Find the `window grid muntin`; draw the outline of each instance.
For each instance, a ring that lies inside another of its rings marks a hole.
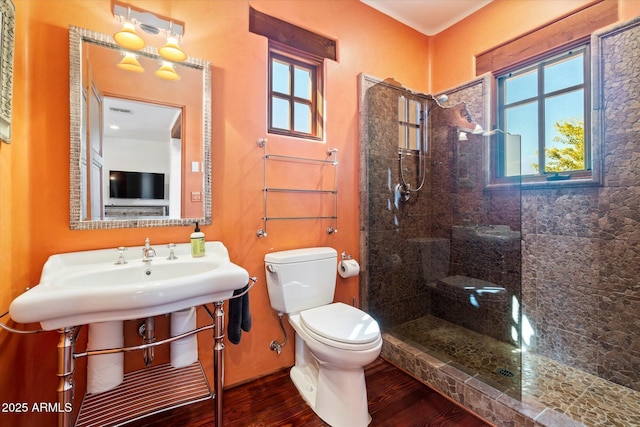
[[[427,151],[427,144],[425,132],[426,127],[424,121],[426,114],[426,105],[423,101],[409,98],[402,96],[398,96],[398,114],[399,134],[398,148],[401,150],[418,151],[424,153]]]
[[[522,175],[524,177],[543,177],[556,172],[545,172],[545,154],[544,147],[546,147],[545,114],[545,100],[559,95],[581,89],[584,91],[583,110],[584,142],[584,149],[585,169],[562,172],[569,174],[583,174],[590,171],[592,163],[590,133],[591,124],[589,111],[591,95],[590,86],[590,50],[588,44],[583,44],[528,66],[520,67],[512,71],[508,71],[497,77],[498,110],[497,121],[497,128],[508,131],[505,121],[506,113],[508,109],[532,102],[538,102],[538,174]],[[544,67],[567,60],[567,58],[578,54],[582,55],[583,74],[582,83],[556,90],[548,93],[544,93]],[[533,71],[537,71],[537,92],[535,96],[505,104],[506,92],[505,84],[508,79],[524,75]],[[504,150],[505,138],[502,133],[496,133],[496,149],[493,155],[496,167],[494,173],[496,178],[511,178],[505,175],[505,163]]]
[[[275,43],[271,43],[269,51],[269,75],[268,132],[278,134],[317,140],[322,140],[322,93],[323,89],[322,70],[323,63],[321,59]],[[288,94],[273,90],[274,77],[272,71],[274,61],[289,64],[289,83]],[[306,70],[311,74],[311,87],[310,91],[311,99],[295,96],[295,68]],[[274,120],[272,104],[274,98],[287,101],[289,105],[288,113],[289,119],[289,125],[288,129],[273,126]],[[310,121],[311,131],[307,132],[296,131],[295,108],[296,104],[304,105],[311,110],[311,117]]]

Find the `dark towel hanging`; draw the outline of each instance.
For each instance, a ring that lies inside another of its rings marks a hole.
[[[249,302],[249,293],[245,291],[249,289],[248,285],[240,289],[234,291],[233,295],[236,296],[246,292],[243,296],[235,298],[229,299],[229,318],[227,326],[227,335],[230,342],[237,345],[240,342],[242,331],[249,332],[251,328],[252,321]]]

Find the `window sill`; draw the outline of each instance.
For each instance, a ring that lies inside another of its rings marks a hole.
[[[574,178],[566,180],[536,181],[526,182],[522,182],[521,187],[526,190],[531,189],[541,189],[562,188],[575,187],[598,186],[601,184],[590,177],[587,178]]]
[[[500,182],[496,182],[486,185],[486,190],[502,190],[515,187],[519,187],[523,190],[546,189],[578,187],[599,186],[601,185],[592,175],[584,176],[574,177],[569,179],[561,180],[548,180],[540,178],[532,179],[523,178],[522,181],[518,180],[513,180]]]
[[[282,130],[274,129],[268,129],[267,133],[271,135],[277,135],[302,140],[320,142],[324,141],[323,136],[317,136],[309,134],[291,132]]]

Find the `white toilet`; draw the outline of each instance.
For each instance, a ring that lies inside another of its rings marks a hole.
[[[363,367],[376,359],[381,352],[382,340],[378,323],[366,313],[352,306],[341,303],[332,303],[336,284],[337,251],[328,247],[318,247],[269,253],[264,256],[268,290],[271,306],[280,313],[287,313],[290,323],[296,332],[295,349],[295,365],[291,370],[290,376],[300,393],[316,414],[333,427],[358,427],[368,425],[371,419],[368,413],[366,386]]]

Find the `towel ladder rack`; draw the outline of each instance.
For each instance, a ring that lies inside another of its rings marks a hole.
[[[257,142],[258,146],[263,147],[264,173],[263,200],[263,215],[262,219],[263,225],[261,229],[257,230],[256,235],[260,238],[267,237],[267,222],[272,221],[315,220],[327,220],[332,221],[332,225],[327,227],[327,233],[332,234],[337,232],[337,221],[338,217],[337,212],[338,203],[337,170],[338,161],[337,156],[338,148],[331,148],[326,151],[327,159],[319,159],[267,153],[267,138],[260,138]],[[313,189],[286,187],[274,187],[268,185],[267,172],[268,162],[272,160],[291,162],[321,166],[328,165],[334,167],[334,173],[333,188],[329,189]],[[326,215],[293,215],[271,216],[267,214],[269,193],[308,194],[327,195],[333,197],[333,213]]]

